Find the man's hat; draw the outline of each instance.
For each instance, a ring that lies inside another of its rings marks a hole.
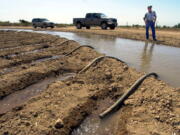
[[[148,8],[152,8],[152,5],[151,5],[149,6],[148,7]]]

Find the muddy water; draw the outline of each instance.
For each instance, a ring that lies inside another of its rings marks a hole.
[[[86,118],[83,122],[78,129],[74,130],[71,135],[114,135],[116,134],[111,132],[117,132],[119,129],[119,125],[117,124],[119,124],[118,120],[120,115],[120,112],[117,112],[110,117],[104,120],[99,119],[98,114],[94,115],[90,115],[92,116]]]
[[[151,72],[155,72],[159,74],[161,79],[165,81],[171,85],[175,87],[180,87],[180,48],[173,47],[161,45],[157,45],[152,43],[148,43],[140,41],[129,40],[116,37],[107,36],[91,34],[79,33],[66,32],[48,31],[43,31],[23,30],[19,30],[15,29],[18,31],[24,31],[35,32],[44,33],[61,36],[78,42],[82,45],[89,45],[94,47],[98,52],[103,53],[107,55],[116,57],[125,61],[132,67],[136,68],[138,71],[142,71],[147,73]]]
[[[179,78],[180,72],[180,48],[171,47],[149,43],[145,43],[140,41],[136,41],[107,36],[88,34],[80,34],[76,33],[64,32],[38,31],[41,33],[46,33],[56,35],[70,39],[78,42],[83,45],[90,45],[94,47],[98,51],[107,55],[113,56],[123,60],[127,62],[131,66],[135,67],[137,70],[147,72],[157,72],[161,78],[173,86],[178,87],[180,86],[179,81],[180,83],[180,76]],[[122,134],[126,134],[126,125],[124,125],[125,121],[131,116],[128,113],[127,116],[122,116],[122,112],[124,108],[121,109],[117,112],[103,120],[99,119],[98,114],[102,112],[113,103],[112,101],[107,99],[105,102],[100,103],[98,109],[85,119],[79,127],[72,132],[72,135],[116,135],[118,131],[122,131]],[[13,97],[17,100],[17,96],[22,94],[18,94]],[[131,112],[131,110],[126,110],[126,112]],[[4,108],[8,108],[6,104]],[[11,101],[12,104],[16,101]],[[31,32],[33,30],[27,30]],[[43,82],[46,84],[48,82]],[[14,98],[9,98],[12,99]]]
[[[159,74],[161,79],[165,81],[171,85],[175,87],[180,87],[180,48],[172,47],[161,45],[156,45],[156,44],[139,41],[124,39],[116,37],[110,37],[101,35],[85,34],[76,33],[54,32],[47,32],[50,34],[60,35],[61,37],[65,37],[72,40],[78,41],[80,44],[93,46],[97,51],[105,54],[111,56],[121,59],[126,62],[127,62],[129,66],[136,68],[138,71],[142,71],[147,73],[151,72],[155,72]]]
[[[38,83],[31,85],[28,87],[20,91],[18,91],[8,96],[1,100],[0,101],[0,114],[4,113],[11,110],[13,108],[17,106],[22,104],[27,101],[31,98],[37,95],[48,87],[48,85],[56,81],[61,80],[65,80],[75,75],[75,73],[69,73],[55,77],[49,77],[43,80],[38,82]]]
[[[120,131],[123,133],[127,132],[126,131],[126,127],[123,122],[123,120],[128,119],[126,116],[122,116],[122,111],[124,110],[121,110],[110,115],[110,116],[103,119],[100,119],[98,115],[110,106],[113,102],[112,100],[107,98],[106,100],[100,101],[99,106],[98,104],[98,109],[94,111],[91,115],[84,120],[79,127],[72,132],[71,135],[117,135],[118,132],[120,135]],[[125,110],[130,112],[130,109],[127,109]],[[129,116],[130,118],[130,114],[128,114]],[[120,126],[121,124],[121,128]]]

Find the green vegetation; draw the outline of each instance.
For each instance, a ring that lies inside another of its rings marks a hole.
[[[19,22],[14,22],[4,21],[0,21],[0,26],[30,26],[31,24],[31,23],[25,20],[19,20]]]
[[[31,22],[21,19],[20,18],[19,22],[15,22],[5,21],[0,21],[0,26],[30,26],[33,24]],[[56,27],[64,27],[73,26],[73,24],[62,24],[58,23],[57,22]]]
[[[19,22],[2,21],[0,21],[0,26],[30,26],[32,25],[31,22],[21,19],[20,18]],[[172,26],[168,26],[164,25],[163,26],[157,25],[156,27],[159,29],[179,29],[180,27],[180,23],[178,23],[178,24],[171,27]],[[132,25],[122,25],[117,27],[132,28],[142,28],[146,27],[144,25],[134,24]],[[66,24],[56,23],[56,27],[64,27],[73,26],[73,24]]]
[[[157,25],[156,28],[161,29],[179,29],[180,27],[180,23],[178,24],[173,26],[169,26],[163,25],[164,26]],[[146,26],[144,25],[135,24],[131,25],[123,25],[117,27],[131,28],[143,28]]]
[[[176,25],[175,24],[174,28],[180,28],[180,23]]]
[[[19,24],[23,26],[30,26],[31,24],[32,23],[25,20],[19,20]]]

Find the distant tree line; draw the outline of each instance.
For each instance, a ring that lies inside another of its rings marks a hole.
[[[19,22],[15,22],[5,21],[0,21],[0,26],[30,26],[31,24],[31,23],[25,20],[19,20]]]
[[[174,28],[180,28],[180,23],[176,25],[175,24]]]
[[[0,26],[30,26],[33,24],[31,22],[21,19],[20,18],[19,22],[15,22],[5,21],[0,21]],[[73,24],[62,24],[56,23],[56,27],[62,27],[73,26]]]
[[[8,21],[0,21],[0,26],[30,26],[33,24],[31,22],[21,19],[20,18],[19,22],[13,22],[15,23]],[[180,28],[180,23],[178,23],[178,24],[173,26],[169,26],[163,25],[164,26],[157,25],[156,27],[160,29],[176,28]],[[129,25],[119,26],[121,27],[125,27],[130,28],[128,27],[137,28],[144,28],[145,26],[144,25],[134,24],[133,25]],[[56,23],[56,27],[62,27],[73,26],[73,24],[64,24]]]
[[[170,29],[175,28],[180,28],[180,23],[176,24],[178,25],[171,26],[163,25],[164,26],[157,25],[156,27],[160,29],[165,29],[172,28]],[[144,28],[145,26],[146,25],[133,24],[131,25],[127,25],[121,26],[119,27],[124,27],[131,28],[129,27],[134,28]]]

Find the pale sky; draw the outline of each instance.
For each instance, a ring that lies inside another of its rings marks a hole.
[[[144,15],[147,11],[147,5],[153,5],[153,10],[155,10],[157,14],[158,18],[158,24],[163,25],[174,25],[180,22],[180,0],[0,0],[0,21],[7,21],[16,22],[20,19],[24,19],[30,21],[34,18],[38,17],[43,18],[47,18],[52,21],[58,23],[72,23],[72,19],[75,17],[84,17],[86,13],[91,12],[98,12],[105,13],[107,16],[117,18],[119,25],[134,24],[144,24],[142,19]]]

